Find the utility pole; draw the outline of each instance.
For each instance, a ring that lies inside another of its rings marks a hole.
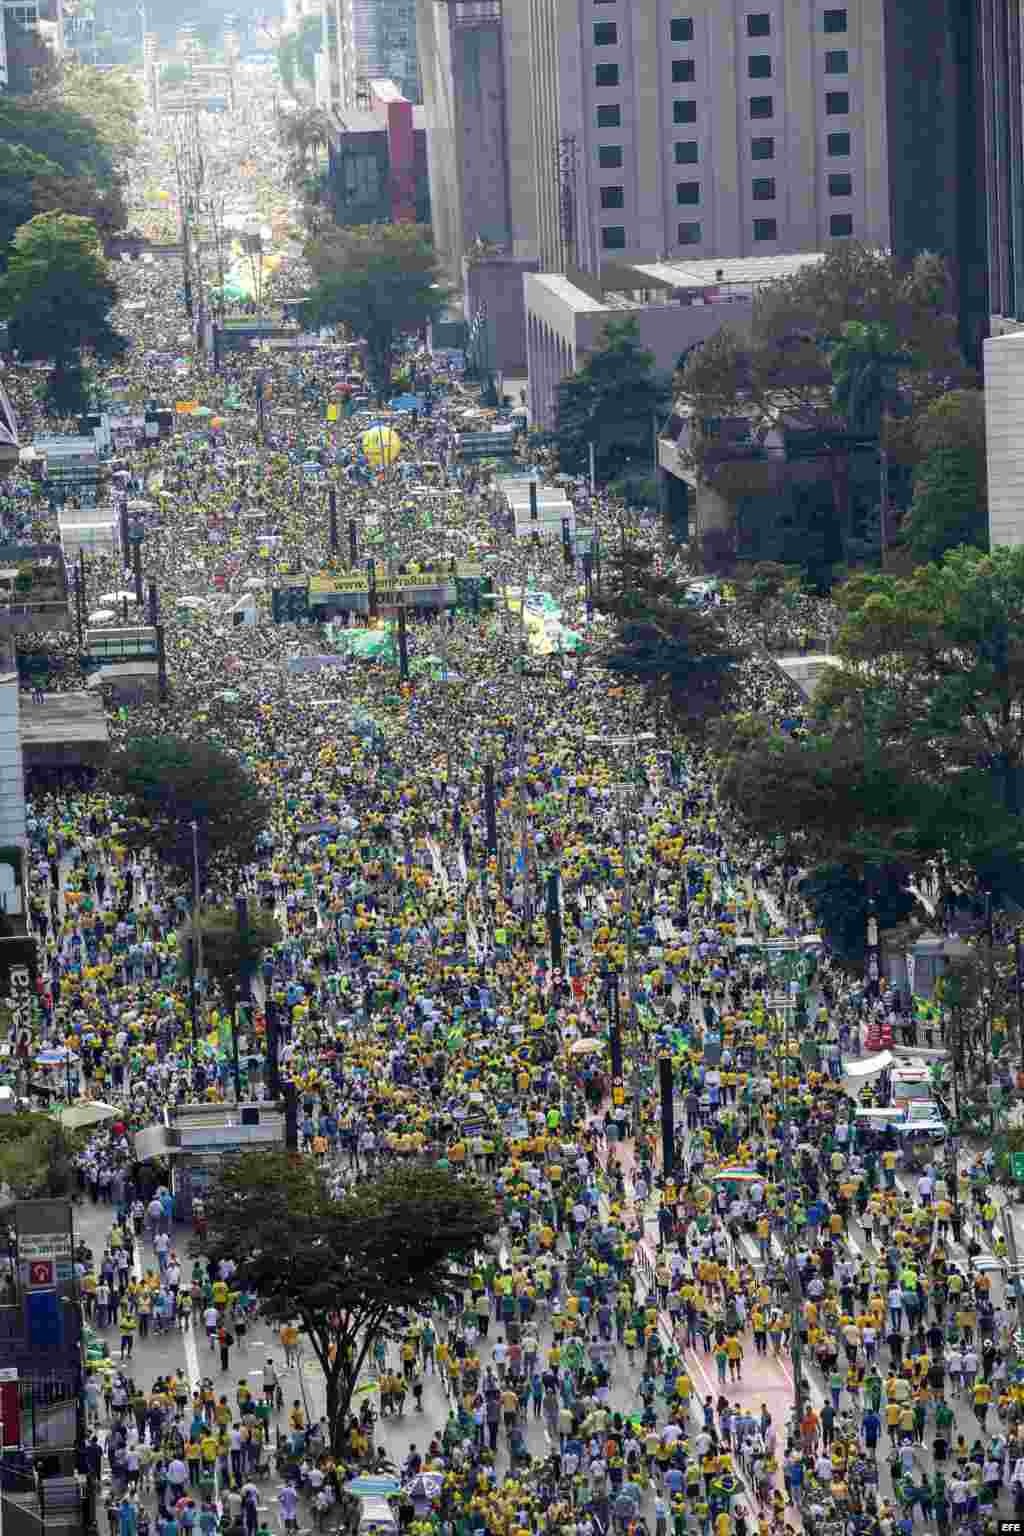
[[[888,558],[889,492],[888,449],[887,439],[888,413],[883,404],[880,418],[879,439],[879,495],[880,539],[880,562],[882,571],[886,571]]]
[[[251,999],[251,981],[246,956],[248,944],[249,926],[247,897],[240,893],[236,898],[235,902],[239,936],[239,947],[242,959],[239,975],[239,1005],[235,1010],[235,1016],[232,1022],[232,1062],[236,1105],[241,1103],[241,1089],[238,1035],[239,1025],[243,1007],[247,1006]]]

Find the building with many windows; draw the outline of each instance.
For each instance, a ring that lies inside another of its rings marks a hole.
[[[457,279],[475,240],[524,272],[600,275],[603,266],[698,260],[730,261],[823,251],[844,237],[894,249],[904,260],[925,249],[945,255],[958,285],[962,343],[976,357],[986,321],[984,136],[1013,136],[979,111],[979,9],[1021,6],[1018,0],[656,0],[417,0],[435,236]],[[467,320],[473,315],[466,282]]]
[[[531,0],[532,50],[536,78],[552,75],[556,89],[534,93],[534,137],[541,270],[598,270],[601,260],[648,261],[674,256],[724,258],[819,250],[835,239],[852,236],[884,246],[892,239],[885,98],[884,0],[849,0],[844,7],[805,0]]]

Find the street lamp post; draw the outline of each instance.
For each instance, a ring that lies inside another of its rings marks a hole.
[[[880,955],[878,923],[875,900],[871,896],[868,902],[866,957],[867,991],[872,1000],[878,997],[880,989]]]

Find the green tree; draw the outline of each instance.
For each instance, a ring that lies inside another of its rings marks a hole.
[[[18,1198],[56,1197],[70,1193],[72,1181],[70,1154],[74,1147],[74,1138],[67,1135],[49,1114],[35,1111],[23,1111],[0,1117],[0,1183],[7,1183]]]
[[[671,399],[670,379],[656,374],[654,355],[640,345],[638,323],[633,316],[620,320],[608,320],[600,341],[582,366],[558,385],[556,408],[557,419],[556,434],[560,466],[566,473],[586,472],[590,446],[593,442],[597,473],[605,480],[650,463],[656,417],[663,415]]]
[[[34,98],[40,106],[51,106],[54,110],[73,113],[91,125],[100,144],[106,149],[111,161],[114,182],[120,184],[126,175],[127,165],[138,150],[143,97],[141,89],[131,72],[125,68],[100,69],[81,61],[70,59],[63,62],[51,87],[46,91],[36,93]]]
[[[271,1322],[299,1321],[325,1376],[326,1415],[334,1452],[342,1449],[346,1415],[376,1337],[395,1335],[400,1317],[447,1301],[463,1291],[477,1254],[499,1226],[492,1190],[477,1180],[439,1168],[409,1164],[360,1181],[354,1191],[335,1198],[326,1173],[308,1159],[296,1160],[282,1151],[263,1150],[227,1162],[208,1200],[208,1233],[201,1250],[213,1263],[229,1257],[238,1265],[238,1280],[259,1298],[264,1313]]]
[[[240,924],[236,912],[228,908],[207,908],[202,911],[198,925],[204,967],[217,984],[229,1012],[233,1014],[241,994],[243,981],[256,975],[265,950],[279,943],[282,937],[280,926],[273,916],[260,910],[250,910],[244,928]],[[197,932],[190,921],[179,933],[180,975],[188,975],[187,943]]]
[[[594,606],[615,620],[617,630],[599,660],[615,677],[642,685],[656,719],[664,713],[675,729],[701,736],[710,722],[727,712],[735,701],[740,685],[743,653],[713,614],[701,610],[688,599],[687,586],[672,575],[655,571],[653,552],[628,544],[607,558],[602,587]]]
[[[1018,812],[1018,776],[1024,761],[1024,550],[1001,548],[989,554],[966,548],[948,552],[941,563],[920,566],[907,578],[862,575],[849,583],[839,595],[847,616],[836,647],[841,663],[828,671],[824,704],[833,718],[849,718],[863,713],[863,697],[870,693],[880,736],[887,744],[905,740],[920,754],[937,750],[940,763],[964,772],[981,763],[998,776],[1007,809]]]
[[[936,771],[936,759],[910,741],[865,727],[863,699],[855,717],[798,737],[760,728],[725,744],[721,789],[738,820],[754,835],[783,841],[790,857],[804,866],[843,865],[863,879],[872,869],[892,865],[917,870],[936,862],[946,876],[970,877],[1020,840],[1020,828],[994,797],[990,773],[976,765],[957,773]]]
[[[57,212],[70,214],[90,220],[94,224],[104,246],[127,225],[127,209],[121,187],[117,186],[107,190],[84,178],[76,179],[70,178],[55,170],[51,172],[41,171],[31,183],[32,208],[35,213]]]
[[[28,221],[38,209],[34,203],[34,190],[37,179],[62,177],[63,173],[60,166],[20,144],[13,144],[0,141],[0,265],[6,266],[7,248],[17,228]]]
[[[904,439],[918,413],[965,371],[956,346],[956,331],[948,274],[941,260],[922,254],[908,271],[891,254],[843,241],[790,277],[762,286],[755,295],[750,336],[722,329],[689,354],[677,382],[677,398],[691,419],[691,430],[683,456],[685,465],[728,497],[736,462],[735,438],[741,438],[747,458],[762,452],[769,435],[786,444],[788,454],[817,457],[828,462],[837,527],[844,541],[851,537],[850,465],[851,431],[842,402],[837,403],[831,355],[849,323],[870,323],[892,338],[908,361],[893,371],[908,425],[889,433],[893,456],[902,459]]]
[[[953,390],[931,404],[917,420],[914,443],[922,456],[914,471],[913,500],[906,526],[907,539],[913,555],[921,562],[941,560],[947,551],[964,544],[988,550],[987,462],[984,393],[980,390]]]
[[[808,902],[819,930],[828,942],[833,954],[844,968],[860,973],[864,970],[869,902],[882,931],[905,922],[918,905],[908,886],[909,873],[904,867],[889,865],[873,867],[870,885],[859,870],[844,865],[819,865],[810,870],[801,883],[801,893]]]
[[[340,323],[366,344],[370,373],[381,396],[389,395],[395,349],[402,335],[420,330],[444,311],[449,298],[428,228],[416,224],[332,228],[307,242],[306,254],[314,279],[311,297],[305,306],[308,322],[315,326]]]
[[[234,754],[200,741],[167,735],[132,738],[111,757],[105,776],[109,790],[125,801],[125,823],[120,833],[133,847],[158,847],[163,861],[171,865],[186,882],[192,879],[194,834],[202,882],[212,864],[230,868],[249,862],[256,850],[258,839],[269,819],[270,807],[262,792]]]
[[[53,360],[47,388],[50,407],[63,416],[86,407],[81,352],[87,346],[95,356],[107,360],[122,353],[126,344],[110,323],[109,315],[117,296],[102,253],[93,222],[68,214],[48,213],[37,215],[17,230],[10,249],[7,270],[0,279],[0,314],[8,320],[11,342],[25,358]]]
[[[95,124],[74,107],[44,95],[39,97],[0,97],[0,142],[12,145],[21,145],[59,166],[67,177],[86,177],[104,187],[111,187],[117,179],[113,150],[98,132]]]
[[[891,326],[881,322],[846,321],[829,351],[835,403],[842,410],[851,433],[871,435],[877,439],[883,474],[886,478],[884,503],[881,484],[879,492],[878,544],[883,567],[886,561],[890,531],[888,524],[888,445],[890,411],[903,405],[896,380],[900,371],[904,376],[917,365],[911,353],[900,348]],[[847,554],[853,554],[847,535]],[[873,555],[875,546],[873,538],[870,548]]]
[[[999,549],[989,554],[963,548],[948,552],[940,564],[920,566],[908,578],[862,573],[837,593],[846,618],[836,645],[836,659],[817,687],[815,706],[826,728],[808,742],[776,751],[804,750],[812,783],[831,792],[835,837],[859,845],[862,858],[912,863],[935,857],[944,869],[972,872],[999,891],[1024,892],[1020,863],[1022,836],[1020,791],[1024,754],[1024,550]],[[787,815],[811,817],[792,764],[785,764]],[[749,814],[757,766],[746,765],[734,799]],[[833,749],[843,754],[845,781],[828,758]],[[833,857],[846,862],[845,852],[832,846]],[[863,761],[863,781],[858,783],[857,757]]]

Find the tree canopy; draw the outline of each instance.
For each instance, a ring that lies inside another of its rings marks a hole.
[[[683,455],[686,465],[727,497],[744,492],[751,474],[750,461],[767,457],[767,442],[786,445],[787,454],[817,457],[828,463],[836,522],[846,546],[854,537],[850,493],[850,453],[877,435],[872,423],[884,392],[893,405],[887,438],[896,461],[912,454],[913,423],[922,410],[965,373],[956,345],[956,327],[948,275],[941,260],[923,253],[908,271],[891,254],[844,241],[794,275],[763,286],[755,295],[750,336],[723,329],[689,353],[677,380],[678,399],[693,423]],[[729,422],[738,423],[744,447],[739,465]]]
[[[988,544],[987,464],[984,392],[964,389],[951,391],[929,405],[916,422],[915,443],[922,457],[914,471],[912,504],[905,528],[908,545],[918,562],[941,560],[947,551],[964,543],[986,551]]]
[[[349,329],[353,338],[365,341],[371,375],[380,393],[389,394],[396,344],[404,334],[418,331],[443,312],[449,297],[428,228],[408,223],[326,229],[306,242],[306,256],[313,273],[313,292],[304,310],[311,325],[342,324]]]
[[[110,323],[109,315],[117,295],[102,254],[96,228],[90,220],[68,214],[52,213],[38,214],[17,230],[10,248],[7,270],[0,278],[0,315],[8,320],[11,343],[23,357],[53,361],[47,388],[50,407],[63,416],[84,407],[84,388],[80,353],[87,346],[97,357],[109,359],[122,353],[126,344]]]
[[[806,736],[794,739],[766,731],[746,736],[728,761],[722,784],[740,816],[763,835],[782,835],[802,862],[840,863],[861,871],[887,862],[917,869],[933,861],[944,875],[979,879],[999,891],[1023,894],[1021,795],[1024,767],[1024,550],[999,549],[990,554],[962,547],[906,576],[859,574],[836,594],[845,616],[834,657],[814,696],[818,722]]]
[[[671,398],[671,380],[656,373],[654,354],[640,346],[638,323],[633,316],[607,322],[600,344],[590,353],[583,365],[559,384],[557,394],[557,439],[560,465],[565,472],[586,472],[590,446],[593,442],[597,472],[604,480],[651,463],[655,418],[665,413]]]
[[[62,212],[91,219],[104,242],[127,225],[127,212],[123,193],[125,164],[137,147],[137,118],[142,102],[132,78],[119,71],[100,71],[73,62],[56,69],[53,79],[29,95],[0,97],[0,268],[6,265],[8,249],[17,228],[37,213]]]
[[[205,742],[166,735],[133,738],[112,755],[106,772],[108,788],[125,801],[126,822],[121,833],[134,846],[159,847],[162,859],[189,881],[193,866],[193,821],[195,825],[201,879],[205,879],[211,865],[232,868],[250,861],[256,851],[257,841],[269,819],[269,803],[237,756]]]
[[[393,1336],[411,1311],[428,1308],[464,1290],[467,1273],[486,1240],[499,1229],[492,1190],[474,1179],[448,1170],[409,1163],[361,1180],[353,1190],[335,1199],[325,1172],[309,1159],[295,1159],[284,1152],[263,1149],[226,1162],[207,1203],[208,1235],[200,1249],[213,1263],[228,1257],[238,1264],[238,1282],[254,1291],[271,1321],[299,1321],[325,1376],[327,1417],[334,1449],[340,1449],[349,1406],[375,1338],[383,1332]]]
[[[742,653],[713,614],[698,609],[688,597],[686,585],[672,575],[656,571],[654,552],[628,544],[609,554],[595,606],[616,621],[616,633],[599,660],[617,677],[642,685],[657,717],[664,711],[674,727],[690,734],[701,734],[709,721],[728,711],[739,689]]]
[[[281,941],[281,927],[271,913],[250,907],[245,926],[240,925],[235,909],[228,908],[207,908],[202,911],[197,927],[201,937],[203,965],[218,986],[229,1011],[233,1012],[241,996],[243,978],[252,978],[258,971],[264,952]],[[180,932],[179,944],[182,972],[187,973],[187,940],[196,934],[191,920]]]

